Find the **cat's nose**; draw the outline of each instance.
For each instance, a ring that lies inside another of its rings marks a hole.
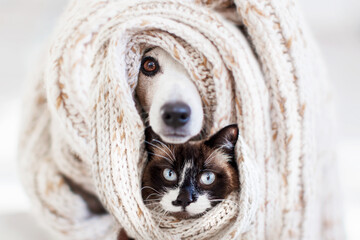
[[[175,206],[181,206],[184,208],[192,203],[196,201],[196,195],[191,189],[187,188],[186,189],[182,189],[179,194],[176,200],[171,203]]]
[[[191,111],[190,106],[182,102],[176,102],[174,103],[168,103],[164,105],[161,109],[161,115],[163,120],[165,124],[171,127],[180,127],[186,124],[190,119]]]

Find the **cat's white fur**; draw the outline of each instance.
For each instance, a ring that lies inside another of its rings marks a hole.
[[[181,212],[183,211],[182,207],[178,206],[175,206],[173,203],[177,198],[180,192],[180,189],[183,184],[187,170],[188,169],[192,167],[192,161],[187,161],[185,164],[179,177],[179,185],[180,186],[175,189],[169,189],[167,192],[166,190],[160,202],[161,207],[166,211],[172,213]],[[185,207],[184,211],[190,215],[188,216],[195,216],[204,212],[211,207],[211,203],[207,195],[206,194],[202,194],[197,198],[195,202],[191,203],[187,206]]]
[[[187,171],[187,169],[191,168],[193,164],[192,165],[192,161],[186,161],[184,165],[183,170],[179,179],[179,186],[182,186],[185,179],[185,175]]]
[[[211,207],[211,204],[209,199],[207,195],[205,194],[201,195],[200,195],[196,201],[197,202],[192,203],[188,206],[187,206],[185,210],[192,216],[200,214],[204,212],[209,208]]]
[[[150,56],[156,59],[160,66],[160,71],[153,76],[147,76],[141,73],[140,71],[138,79],[137,93],[140,103],[145,111],[149,113],[149,123],[152,128],[165,142],[174,143],[181,143],[185,142],[197,134],[201,131],[204,117],[201,99],[197,89],[191,80],[185,68],[177,61],[173,58],[167,52],[160,48],[156,47],[144,55],[143,57]],[[161,109],[166,103],[182,102],[187,104],[191,110],[191,115],[188,123],[180,128],[173,128],[166,125],[161,118]]]
[[[167,191],[166,192],[163,196],[160,202],[160,204],[165,211],[172,212],[178,212],[182,211],[181,206],[175,206],[171,203],[176,200],[179,194],[180,190],[181,189],[177,188],[175,189],[171,189]]]

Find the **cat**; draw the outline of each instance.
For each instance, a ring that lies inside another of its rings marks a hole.
[[[191,141],[181,144],[170,144],[162,142],[160,137],[154,133],[150,126],[147,128],[145,134],[146,138],[145,143],[146,149],[148,153],[148,159],[142,175],[142,195],[144,203],[150,208],[158,209],[179,219],[195,218],[204,214],[227,197],[231,192],[239,190],[239,177],[234,148],[238,138],[238,129],[237,125],[230,125],[225,127],[209,138],[201,141]]]
[[[170,144],[162,142],[160,137],[154,133],[150,127],[147,128],[145,134],[146,138],[145,143],[146,149],[148,153],[148,160],[143,172],[142,181],[142,196],[145,204],[151,207],[159,207],[164,211],[179,219],[192,218],[201,216],[228,196],[231,192],[239,190],[239,177],[234,148],[238,138],[238,129],[237,125],[229,125],[207,139],[200,141],[189,141],[183,144]],[[96,214],[105,214],[107,212],[97,198],[83,189],[74,182],[64,176],[65,181],[69,184],[71,190],[80,195],[86,202],[90,211]],[[118,235],[117,240],[131,240],[123,228]]]

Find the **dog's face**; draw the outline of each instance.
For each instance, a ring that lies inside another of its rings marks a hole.
[[[136,91],[140,103],[149,116],[149,124],[152,128],[165,142],[174,143],[181,143],[185,142],[200,132],[202,128],[203,118],[204,117],[201,99],[196,87],[190,78],[184,67],[161,48],[156,47],[147,50],[142,58]]]

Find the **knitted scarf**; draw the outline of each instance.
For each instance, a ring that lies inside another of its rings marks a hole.
[[[23,183],[41,219],[51,230],[63,239],[79,240],[92,239],[115,239],[120,229],[124,228],[129,236],[138,239],[281,239],[343,239],[341,217],[335,193],[337,184],[332,129],[331,95],[318,53],[299,14],[294,0],[188,0],[184,1],[166,0],[72,0],[59,24],[47,55],[37,76],[30,81],[25,101],[20,144],[20,166]],[[197,219],[178,220],[152,211],[145,206],[141,194],[141,177],[147,154],[144,149],[144,124],[135,94],[141,58],[145,50],[152,46],[162,47],[184,66],[199,91],[205,111],[204,132],[211,134],[228,124],[236,122],[240,130],[240,138],[236,149],[241,191],[230,195],[227,199]],[[71,179],[87,191],[98,197],[108,213],[99,215],[90,212],[82,198],[71,190],[63,177]]]

